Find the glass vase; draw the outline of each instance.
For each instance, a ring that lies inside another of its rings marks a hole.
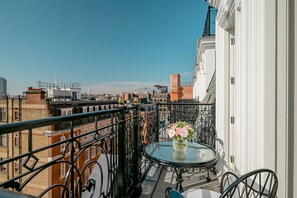
[[[187,147],[187,139],[183,139],[179,140],[175,138],[173,138],[173,142],[172,142],[174,150],[179,151],[185,151]]]
[[[175,150],[173,154],[173,160],[177,162],[183,162],[187,160],[187,155],[186,151],[179,151]]]

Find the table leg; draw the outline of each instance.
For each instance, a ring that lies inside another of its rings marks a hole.
[[[176,190],[177,190],[182,193],[184,191],[182,185],[183,180],[182,171],[180,169],[176,169],[175,167],[176,176],[177,174],[176,179]]]

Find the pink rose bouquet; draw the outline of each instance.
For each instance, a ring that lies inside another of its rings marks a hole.
[[[170,138],[174,138],[179,141],[182,141],[182,139],[192,139],[193,137],[193,128],[187,122],[179,121],[175,123],[168,126],[167,131],[167,133]]]

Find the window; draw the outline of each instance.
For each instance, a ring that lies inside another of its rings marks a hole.
[[[15,161],[14,164],[14,168],[15,172],[19,172],[19,162]]]
[[[19,112],[20,111],[16,110],[14,112],[14,119],[15,121],[19,121]]]
[[[60,168],[61,172],[60,170],[61,177],[65,177],[66,173],[66,163],[61,163]]]
[[[62,143],[61,146],[61,151],[62,153],[65,148],[66,147],[66,143]],[[60,139],[61,142],[65,140],[65,136],[61,136]]]
[[[19,147],[19,138],[18,134],[15,134],[14,141],[14,145],[17,147]]]
[[[0,121],[5,122],[7,121],[7,117],[6,108],[0,108]]]
[[[89,168],[86,168],[85,171],[85,182],[88,181],[90,173],[89,172]]]
[[[0,146],[6,146],[6,139],[7,135],[5,134],[1,135],[0,136]]]
[[[83,107],[83,113],[87,113],[88,111],[88,107]]]
[[[77,99],[77,92],[72,92],[72,97],[73,99]]]
[[[4,164],[0,166],[0,171],[5,172],[7,171],[7,164]],[[4,159],[5,158],[0,158],[0,161],[3,161]]]
[[[65,108],[61,109],[61,116],[70,115],[72,115],[72,108]]]
[[[96,148],[97,147],[93,146],[91,148],[91,155],[93,159],[96,155]]]
[[[90,158],[89,153],[89,149],[86,149],[85,152],[85,161],[87,162]]]

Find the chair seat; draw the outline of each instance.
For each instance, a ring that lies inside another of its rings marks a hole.
[[[219,198],[221,194],[217,192],[209,190],[201,189],[191,189],[189,190],[188,190],[182,193],[183,196],[187,198],[196,198],[200,197],[207,198]]]

